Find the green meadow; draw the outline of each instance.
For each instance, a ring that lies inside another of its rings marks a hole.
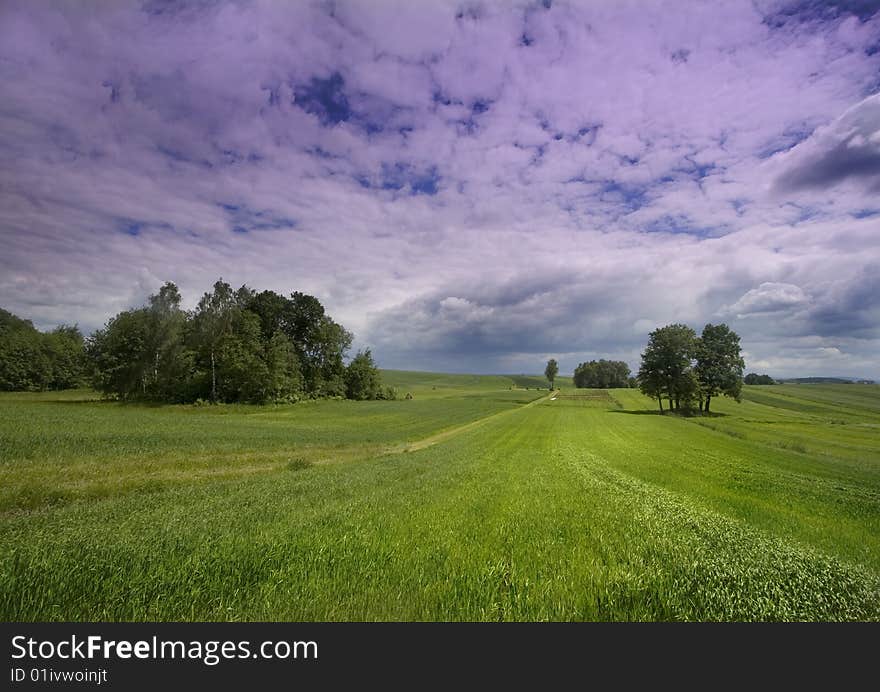
[[[563,377],[552,395],[540,377],[447,375],[384,371],[383,381],[413,398],[394,401],[319,401],[280,406],[149,406],[101,401],[89,391],[0,395],[0,616],[7,621],[608,620],[880,620],[880,385],[789,385],[744,387],[742,403],[714,398],[711,417],[658,416],[655,403],[634,390],[577,390]]]

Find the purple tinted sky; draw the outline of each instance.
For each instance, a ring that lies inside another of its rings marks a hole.
[[[564,373],[591,357],[621,358],[635,367],[650,330],[668,322],[728,322],[742,337],[748,369],[780,376],[823,374],[880,377],[880,12],[869,2],[642,2],[465,2],[373,0],[358,2],[48,2],[24,0],[0,5],[0,305],[47,328],[66,321],[91,331],[119,310],[139,304],[167,279],[179,284],[188,308],[220,275],[231,284],[315,294],[384,367],[481,372],[541,372],[547,357],[558,357]]]

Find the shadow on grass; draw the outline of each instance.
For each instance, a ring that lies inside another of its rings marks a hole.
[[[87,399],[43,399],[38,402],[41,403],[45,403],[71,405],[94,404],[114,404],[121,403],[115,400],[99,398],[91,399]]]
[[[658,410],[609,410],[609,413],[620,414],[637,415],[665,416],[683,418],[721,418],[726,417],[730,414],[712,412],[704,413],[695,412],[691,413],[681,412],[672,412],[664,410],[662,413]]]
[[[96,405],[113,405],[128,408],[158,408],[168,406],[179,405],[171,403],[147,400],[120,400],[109,398],[96,398],[94,399],[43,399],[38,403],[45,403],[61,405],[81,405],[85,404]]]
[[[642,415],[647,415],[658,416],[662,414],[657,410],[631,410],[613,409],[609,409],[608,412],[615,414]],[[669,415],[664,410],[663,415]]]

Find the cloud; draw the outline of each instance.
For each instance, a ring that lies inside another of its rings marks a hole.
[[[91,331],[119,310],[138,304],[167,279],[177,282],[188,307],[220,276],[236,285],[312,293],[387,367],[489,371],[539,371],[552,354],[566,371],[593,357],[616,357],[635,365],[650,330],[665,323],[729,320],[757,362],[785,353],[774,374],[790,375],[835,347],[852,374],[879,377],[875,273],[879,265],[875,166],[880,18],[838,3],[830,13],[813,3],[691,3],[686,17],[665,3],[337,2],[132,2],[92,7],[37,1],[5,2],[0,9],[0,161],[0,305],[46,328],[72,321]]]
[[[801,307],[808,302],[809,298],[799,286],[784,283],[764,282],[754,289],[749,290],[732,305],[721,309],[720,314],[735,315],[739,318],[760,314],[783,312]]]
[[[854,273],[848,280],[838,279],[830,282],[819,301],[805,315],[807,322],[804,332],[824,336],[848,336],[867,339],[880,339],[880,265],[875,263],[851,268]]]
[[[874,193],[880,192],[880,93],[867,98],[850,109],[830,125],[819,130],[810,139],[794,148],[785,161],[785,170],[775,179],[775,188],[780,192],[830,188],[844,181],[855,180],[863,183]]]

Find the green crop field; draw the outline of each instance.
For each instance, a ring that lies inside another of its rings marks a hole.
[[[368,402],[322,401],[283,406],[148,406],[102,402],[88,392],[0,395],[0,615],[5,621],[256,620],[880,620],[880,387],[867,385],[790,385],[744,388],[743,403],[713,399],[714,415],[689,418],[655,414],[656,404],[633,390],[576,390],[562,377],[562,392],[550,394],[540,377],[447,375],[386,371],[383,380],[413,399]]]

